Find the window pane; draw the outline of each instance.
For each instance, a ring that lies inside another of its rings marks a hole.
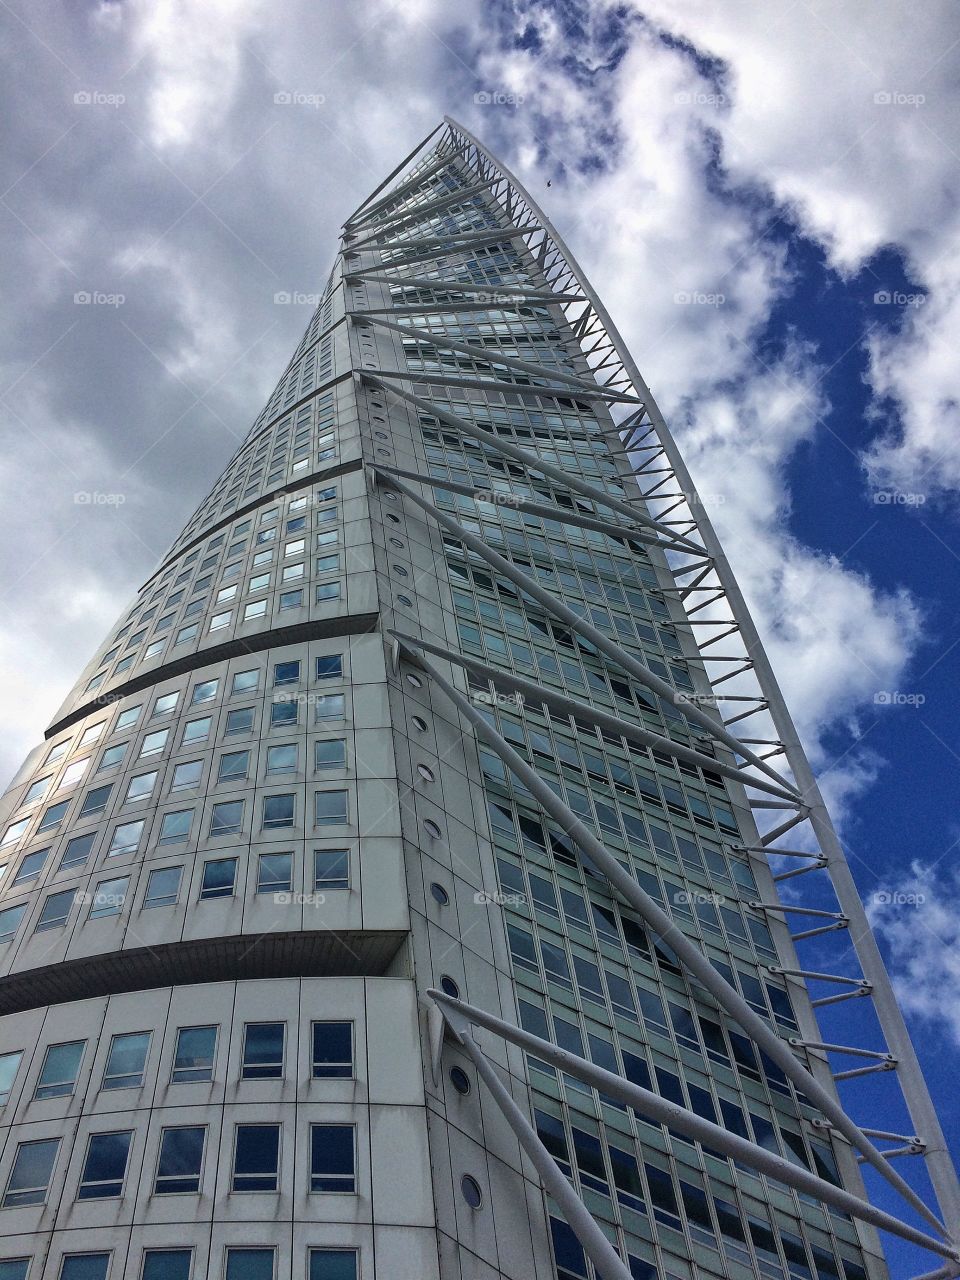
[[[120,1197],[126,1169],[132,1131],[93,1134],[90,1139],[78,1193],[78,1200]]]
[[[227,1252],[226,1273],[225,1280],[273,1280],[275,1252],[271,1249],[229,1248]]]
[[[161,1142],[155,1191],[159,1194],[191,1194],[199,1191],[206,1128],[199,1126],[184,1126],[164,1129]]]
[[[108,856],[134,851],[137,846],[145,824],[145,820],[141,819],[134,822],[122,824],[115,829]]]
[[[163,816],[159,843],[171,843],[185,841],[189,835],[194,809],[170,812]]]
[[[315,812],[317,825],[341,825],[347,823],[347,790],[323,791],[315,793]]]
[[[232,896],[234,888],[237,860],[232,858],[211,861],[204,864],[202,885],[200,895],[201,899]]]
[[[241,1074],[241,1079],[281,1078],[283,1074],[285,1023],[259,1023],[246,1025],[244,1032],[243,1054]]]
[[[336,679],[342,677],[342,655],[338,654],[316,658],[316,679]]]
[[[100,882],[95,889],[89,915],[90,919],[119,914],[124,904],[130,877],[123,877]]]
[[[101,1089],[138,1087],[142,1084],[145,1065],[151,1037],[149,1032],[119,1034],[113,1037]]]
[[[355,1165],[354,1136],[355,1130],[353,1125],[311,1125],[311,1192],[355,1193]]]
[[[349,889],[349,850],[343,849],[333,850],[314,850],[314,887],[319,890],[328,889]]]
[[[357,1251],[350,1249],[312,1249],[310,1254],[309,1280],[357,1280],[358,1273],[357,1262]]]
[[[71,890],[49,895],[44,903],[35,931],[39,931],[61,927],[65,924],[73,904],[76,890]]]
[[[353,1074],[353,1027],[351,1022],[314,1022],[313,1028],[312,1074],[314,1078],[351,1078]]]
[[[178,1250],[162,1250],[150,1249],[145,1251],[141,1280],[190,1280],[192,1257],[192,1251],[188,1249]]]
[[[93,844],[95,833],[89,833],[82,836],[72,838],[67,844],[60,862],[60,870],[83,865],[86,861]]]
[[[341,694],[320,695],[315,698],[315,720],[320,721],[330,719],[343,719],[345,712],[345,695]]]
[[[28,1270],[31,1259],[27,1258],[0,1260],[0,1280],[27,1280]]]
[[[5,1104],[9,1098],[23,1054],[22,1050],[8,1052],[0,1055],[0,1105]]]
[[[215,836],[239,832],[242,824],[243,801],[231,801],[219,803],[213,806],[211,820],[210,835]]]
[[[4,1208],[22,1205],[43,1204],[58,1150],[59,1139],[54,1138],[19,1144],[2,1203]]]
[[[34,1095],[37,1099],[72,1095],[86,1042],[81,1040],[48,1046]]]
[[[85,1254],[68,1254],[64,1255],[60,1273],[60,1280],[106,1280],[109,1264],[110,1255],[106,1253],[87,1253]]]
[[[48,848],[30,853],[22,860],[12,884],[24,883],[36,878],[43,866],[49,852]]]
[[[316,769],[345,767],[346,759],[346,746],[345,739],[332,739],[328,740],[315,742],[315,765]]]
[[[286,852],[259,855],[257,893],[262,894],[289,892],[292,886],[292,853]]]
[[[201,760],[181,763],[175,767],[170,790],[198,784],[201,778],[203,765]]]
[[[219,765],[218,780],[222,781],[246,777],[249,764],[249,750],[225,753],[221,756]]]
[[[217,1033],[217,1026],[180,1027],[178,1033],[172,1077],[172,1083],[203,1082],[212,1080]]]
[[[0,942],[7,942],[13,938],[23,918],[26,908],[26,903],[0,910]]]
[[[292,827],[294,823],[295,804],[293,794],[280,794],[282,795],[266,796],[263,800],[263,829],[270,829]]]
[[[147,890],[144,902],[144,907],[149,908],[172,905],[177,901],[182,873],[182,866],[176,866],[167,868],[156,869],[150,873]]]
[[[280,1125],[237,1125],[236,1130],[236,1139],[232,1187],[233,1191],[276,1191],[278,1183]]]
[[[269,747],[267,753],[267,773],[291,772],[296,770],[298,762],[298,748],[296,744],[285,744]]]
[[[274,680],[273,682],[275,686],[298,682],[300,678],[300,661],[290,661],[276,664],[274,668]]]

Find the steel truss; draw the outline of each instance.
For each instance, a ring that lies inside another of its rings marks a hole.
[[[789,913],[825,921],[791,936],[795,942],[846,929],[861,973],[769,966],[789,981],[826,983],[832,993],[810,999],[814,1009],[859,996],[871,998],[884,1044],[878,1048],[800,1037],[785,1041],[754,1013],[709,961],[473,705],[422,654],[429,652],[507,688],[638,741],[657,736],[515,676],[425,640],[397,634],[403,657],[418,664],[600,869],[620,894],[675,951],[680,962],[783,1070],[836,1131],[945,1239],[939,1241],[788,1164],[771,1175],[795,1187],[801,1173],[818,1184],[810,1193],[859,1217],[951,1260],[921,1280],[960,1275],[951,1233],[889,1161],[921,1153],[943,1220],[953,1230],[960,1221],[960,1185],[888,975],[846,859],[745,600],[670,431],[610,317],[560,236],[522,184],[468,131],[448,117],[432,152],[392,190],[379,194],[421,154],[435,129],[344,226],[344,277],[413,289],[437,299],[390,310],[395,316],[475,309],[479,304],[507,309],[547,302],[560,308],[581,347],[574,375],[452,339],[424,327],[390,323],[384,309],[352,311],[351,319],[491,366],[490,380],[399,370],[363,371],[363,379],[397,403],[405,403],[595,503],[597,514],[540,503],[518,503],[532,514],[593,528],[609,510],[611,536],[654,544],[678,587],[671,593],[686,606],[686,619],[672,619],[710,671],[710,686],[731,685],[709,705],[680,704],[675,689],[402,480],[479,496],[479,489],[378,465],[371,474],[396,490],[630,675],[673,705],[732,756],[731,763],[709,757],[711,767],[742,784],[763,830],[765,810],[788,808],[792,813],[740,853],[752,858],[805,859],[805,865],[783,871],[779,860],[770,863],[776,881],[824,872],[834,891],[837,910],[765,901],[749,904],[777,920]],[[556,398],[574,396],[606,402],[617,424],[606,442],[637,487],[626,502],[394,383],[485,387]],[[468,1031],[473,1022],[527,1049],[536,1038],[438,993],[432,993],[587,1252],[604,1275],[629,1277],[608,1242],[544,1149],[534,1153],[538,1140]],[[831,1083],[886,1071],[895,1071],[915,1135],[859,1128],[840,1105]],[[533,289],[457,280],[446,259],[480,244],[518,241],[542,279]],[[537,1040],[536,1054],[647,1114],[658,1114],[674,1127],[708,1123],[553,1047]],[[404,240],[406,232],[460,201],[486,198],[508,223],[498,231],[438,232]],[[464,185],[447,196],[420,190],[426,180],[444,171]],[[829,1054],[867,1059],[869,1066],[831,1072]],[[440,258],[445,262],[440,276],[409,274],[410,264]],[[778,1158],[758,1148],[735,1157],[755,1167]],[[810,849],[782,848],[781,838],[799,827]],[[500,381],[497,368],[542,378],[544,383]],[[739,1140],[722,1130],[708,1138],[720,1150]],[[900,1144],[880,1152],[870,1138]],[[792,1049],[805,1054],[815,1075],[802,1065]],[[748,720],[750,737],[730,731]],[[678,743],[656,747],[679,757]],[[786,774],[766,762],[780,759]],[[369,253],[376,261],[353,263]]]

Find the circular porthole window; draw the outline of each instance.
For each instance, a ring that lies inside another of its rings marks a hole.
[[[441,834],[441,830],[437,823],[431,819],[425,819],[423,822],[423,826],[430,835],[435,838],[440,838]]]
[[[417,767],[417,771],[420,777],[426,781],[431,783],[435,781],[435,773],[427,766],[418,762]]]
[[[382,446],[381,446],[376,449],[377,455],[388,457],[392,456],[391,452],[392,451]]]
[[[470,1080],[466,1073],[459,1067],[456,1066],[450,1069],[449,1077],[455,1090],[462,1095],[469,1094],[471,1086]]]
[[[406,595],[398,592],[397,599],[402,605],[409,607],[413,607],[413,601]]]
[[[445,888],[437,882],[432,882],[430,886],[430,891],[433,898],[439,905],[443,906],[449,904],[449,896]]]
[[[395,537],[390,537],[389,541],[391,545],[399,549],[403,549],[404,545],[403,541]]]
[[[407,570],[402,566],[395,564],[392,567],[397,575],[403,578],[407,578],[409,576]]]
[[[383,492],[383,498],[386,500],[394,503],[398,501],[398,496],[394,493],[389,491]]]
[[[399,524],[400,520],[399,517],[392,513],[387,512],[386,515],[387,520],[394,524]]]
[[[408,672],[405,677],[408,684],[415,688],[423,688],[423,683],[419,676],[414,673]]]
[[[412,723],[417,730],[421,732],[426,732],[428,727],[427,723],[421,716],[414,715],[412,718]]]
[[[460,993],[457,983],[448,975],[442,975],[440,981],[441,990],[450,997],[455,999],[459,999]]]
[[[482,1194],[480,1186],[476,1179],[469,1175],[464,1175],[461,1180],[461,1189],[463,1197],[469,1206],[473,1209],[479,1209],[482,1203]]]
[[[375,437],[382,440],[388,440],[389,438],[388,434],[382,431],[378,430],[375,433]]]

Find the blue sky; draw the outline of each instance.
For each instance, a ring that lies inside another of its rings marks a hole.
[[[592,278],[673,426],[747,593],[845,839],[902,992],[932,1088],[955,1141],[960,1117],[951,1064],[960,1043],[960,885],[956,812],[960,429],[954,336],[959,323],[957,33],[952,5],[879,0],[865,13],[854,0],[763,7],[745,0],[604,4],[370,0],[362,5],[316,6],[300,0],[175,0],[13,4],[3,10],[6,116],[11,121],[0,220],[9,307],[1,329],[5,446],[0,461],[5,550],[0,565],[0,685],[7,721],[0,771],[12,774],[94,648],[243,438],[309,318],[309,308],[274,302],[276,293],[322,288],[341,220],[446,111],[478,133],[533,190]],[[882,1082],[843,1095],[865,1123],[886,1101]],[[897,1250],[895,1276],[926,1270],[927,1261]],[[114,495],[116,501],[82,502],[77,494]]]

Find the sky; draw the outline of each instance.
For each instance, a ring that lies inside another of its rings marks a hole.
[[[529,186],[593,280],[672,426],[745,590],[838,822],[950,1133],[960,1135],[960,1105],[950,1064],[960,1045],[960,827],[957,810],[960,541],[960,398],[954,339],[960,320],[960,118],[957,85],[960,25],[946,0],[760,4],[753,0],[622,3],[387,0],[317,5],[305,0],[29,0],[0,5],[3,117],[8,123],[0,199],[0,246],[8,304],[0,324],[3,448],[0,452],[0,696],[4,710],[0,774],[11,777],[97,645],[237,448],[297,343],[328,273],[342,220],[446,112],[478,134]],[[896,1276],[927,1269],[908,1249],[896,1254]]]

